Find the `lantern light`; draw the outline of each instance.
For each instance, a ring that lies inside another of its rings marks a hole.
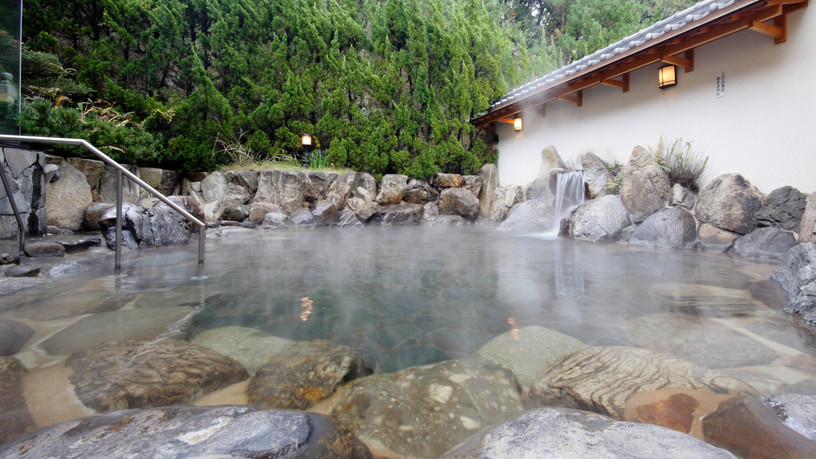
[[[312,144],[312,139],[311,135],[307,134],[303,134],[302,137],[302,144],[304,147],[313,145]]]
[[[659,68],[659,88],[664,89],[676,85],[677,82],[676,77],[676,67],[673,65],[668,65],[663,67]]]
[[[515,118],[513,123],[514,125],[514,130],[517,131],[521,131],[522,129],[522,120],[520,117],[516,117],[518,118]]]

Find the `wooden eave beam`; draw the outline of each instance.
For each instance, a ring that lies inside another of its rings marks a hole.
[[[780,27],[773,24],[769,24],[764,22],[753,21],[750,27],[751,30],[758,32],[776,39],[783,37],[783,29]]]
[[[683,67],[685,72],[688,73],[694,70],[693,49],[686,51],[686,57],[682,58],[677,56],[664,55],[661,57],[661,61],[670,64],[675,65],[679,67]]]
[[[582,90],[578,90],[575,96],[571,96],[566,94],[562,94],[556,97],[559,100],[575,103],[578,107],[582,107]]]

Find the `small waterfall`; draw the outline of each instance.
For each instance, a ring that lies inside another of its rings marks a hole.
[[[583,171],[579,170],[573,170],[556,173],[556,192],[554,205],[555,209],[554,218],[556,233],[558,230],[562,219],[568,218],[573,209],[584,202],[584,190]]]

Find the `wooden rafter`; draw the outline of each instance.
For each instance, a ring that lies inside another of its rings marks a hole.
[[[783,29],[780,27],[773,24],[762,22],[753,21],[749,29],[762,33],[776,39],[783,37]]]
[[[605,79],[600,82],[602,84],[611,86],[621,88],[624,93],[629,92],[629,73],[624,73],[622,80],[617,80],[609,78]]]
[[[556,97],[559,100],[575,103],[578,107],[582,107],[582,90],[578,90],[575,96],[571,96],[567,94],[563,94]]]
[[[504,106],[472,121],[479,129],[501,118],[510,117],[524,110],[534,110],[546,116],[545,104],[554,100],[567,100],[581,106],[582,96],[575,97],[570,95],[599,83],[622,88],[621,81],[615,79],[620,76],[628,80],[628,73],[664,60],[685,68],[687,73],[693,70],[693,50],[697,47],[755,26],[766,29],[770,26],[780,28],[783,34],[774,37],[777,44],[786,41],[786,15],[792,12],[808,6],[808,0],[769,0],[747,10],[736,13],[688,32],[651,48],[646,49],[584,75],[579,76],[574,80],[550,87],[516,102]],[[678,57],[682,53],[687,53],[682,57]],[[773,20],[773,24],[766,23]]]

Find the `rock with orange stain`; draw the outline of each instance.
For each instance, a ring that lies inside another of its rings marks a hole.
[[[247,370],[237,361],[198,344],[168,339],[156,341],[130,340],[106,342],[87,351],[72,355],[65,363],[74,370],[69,381],[74,384],[77,397],[87,406],[101,412],[129,408],[159,406],[181,403],[189,403],[206,394],[248,378]]]
[[[368,368],[360,354],[348,347],[323,340],[312,340],[298,343],[275,357],[257,371],[251,380],[247,389],[248,399],[251,405],[266,409],[274,408],[293,409],[307,409],[314,403],[331,395],[340,384],[372,373],[372,369]]]
[[[758,459],[777,458],[800,459],[816,457],[816,397],[793,394],[780,394],[767,396],[754,396],[723,405],[716,411],[703,419],[703,430],[707,442],[729,450],[746,459]]]
[[[24,397],[20,379],[27,371],[20,361],[12,357],[0,357],[0,443],[9,441],[27,432],[36,428]]]
[[[671,396],[667,399],[660,402],[648,405],[641,405],[636,409],[635,420],[642,423],[664,426],[682,432],[687,433],[690,431],[694,417],[693,413],[699,404],[696,399],[686,394],[680,393]]]

